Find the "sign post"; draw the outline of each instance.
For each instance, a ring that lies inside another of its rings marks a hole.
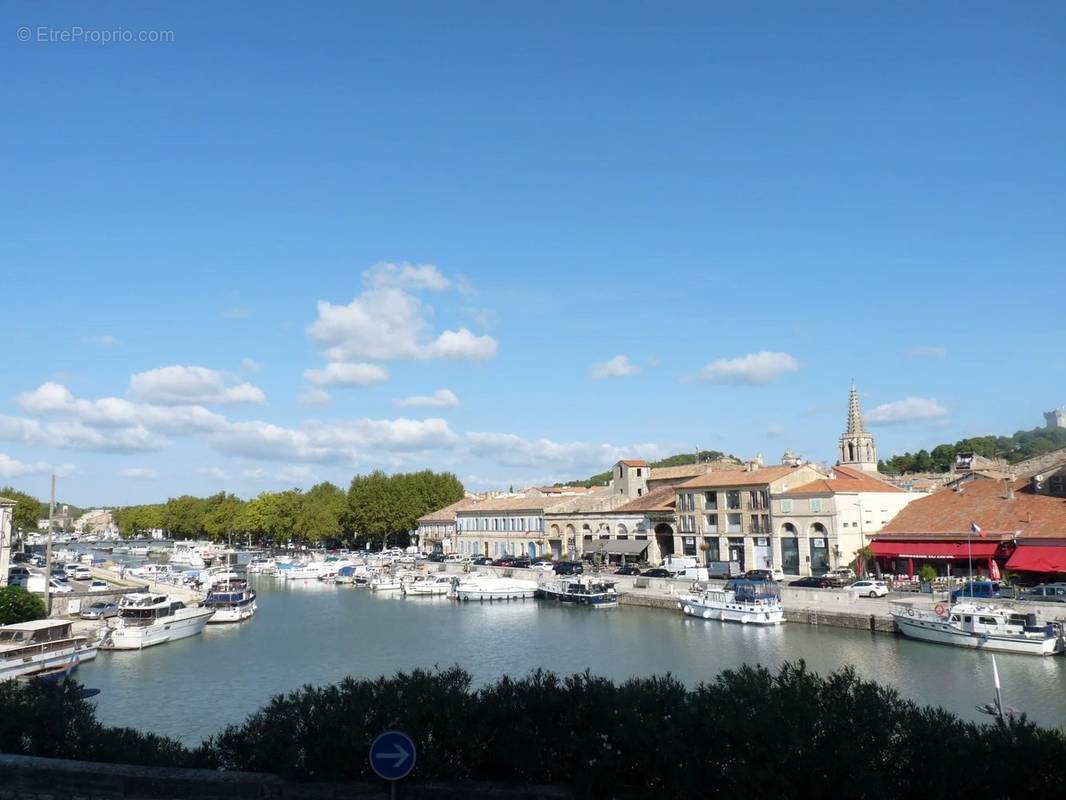
[[[396,797],[396,783],[408,776],[414,767],[416,759],[416,748],[412,739],[404,731],[388,730],[378,735],[371,744],[369,751],[369,760],[371,768],[376,775],[390,783],[390,793],[392,798]]]

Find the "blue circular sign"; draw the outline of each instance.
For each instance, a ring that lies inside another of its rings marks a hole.
[[[403,731],[390,730],[379,734],[370,745],[369,758],[371,768],[380,778],[390,781],[400,780],[408,776],[414,767],[416,759],[416,749],[413,740]]]

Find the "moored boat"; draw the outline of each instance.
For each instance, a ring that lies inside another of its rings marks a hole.
[[[738,622],[745,624],[774,625],[784,622],[783,609],[776,584],[766,581],[737,580],[728,582],[724,588],[718,589],[710,588],[693,594],[681,596],[677,604],[685,615],[714,620]]]
[[[44,619],[0,627],[0,681],[24,677],[47,677],[70,671],[80,663],[95,658],[98,647],[87,637],[72,634],[72,621]]]
[[[257,609],[256,592],[250,588],[245,581],[237,580],[229,580],[218,584],[213,587],[204,604],[205,608],[214,609],[214,614],[207,620],[211,624],[240,622],[252,617]]]
[[[908,637],[936,643],[1000,652],[1040,655],[1056,655],[1066,650],[1062,625],[1055,623],[1041,623],[1036,614],[1023,612],[1000,606],[959,603],[948,609],[938,606],[932,613],[902,604],[893,606],[889,611],[901,632]]]
[[[574,578],[564,578],[546,582],[536,590],[535,597],[589,606],[595,608],[610,608],[618,606],[618,595],[614,588],[614,581],[604,581],[587,578],[578,577]]]
[[[477,575],[461,580],[455,587],[455,597],[460,600],[471,600],[488,601],[532,598],[539,586],[535,581],[482,575]]]
[[[200,634],[215,610],[202,607],[186,607],[184,603],[167,595],[152,593],[131,593],[123,596],[120,602],[120,612],[118,618],[112,618],[99,645],[103,649],[139,649]]]
[[[458,580],[457,576],[442,575],[427,576],[426,579],[402,584],[402,591],[404,595],[413,596],[438,596],[450,594]]]

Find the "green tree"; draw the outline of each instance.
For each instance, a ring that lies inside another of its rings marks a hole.
[[[202,523],[204,532],[214,541],[226,541],[232,534],[239,534],[242,530],[240,523],[242,519],[243,502],[233,494],[219,493],[208,498],[204,502],[205,506]]]
[[[14,586],[0,587],[0,625],[8,625],[45,618],[48,614],[43,600],[36,595],[20,587]]]
[[[47,503],[43,503],[26,493],[9,486],[0,488],[0,497],[15,501],[16,505],[12,517],[13,528],[17,531],[30,532],[37,530],[37,521],[48,516]]]
[[[387,541],[391,545],[403,546],[409,541],[407,533],[415,528],[417,517],[462,499],[465,493],[462,483],[452,473],[437,473],[427,470],[415,473],[400,473],[390,476],[379,470],[367,475],[355,475],[348,491],[348,504],[345,527],[355,533],[355,545],[361,548],[368,540],[375,549]]]

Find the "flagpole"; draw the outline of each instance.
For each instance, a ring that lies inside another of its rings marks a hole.
[[[972,544],[973,522],[970,529],[967,534],[968,553],[969,571],[969,586],[971,594],[971,599],[973,599],[974,595],[973,570],[972,559]]]

